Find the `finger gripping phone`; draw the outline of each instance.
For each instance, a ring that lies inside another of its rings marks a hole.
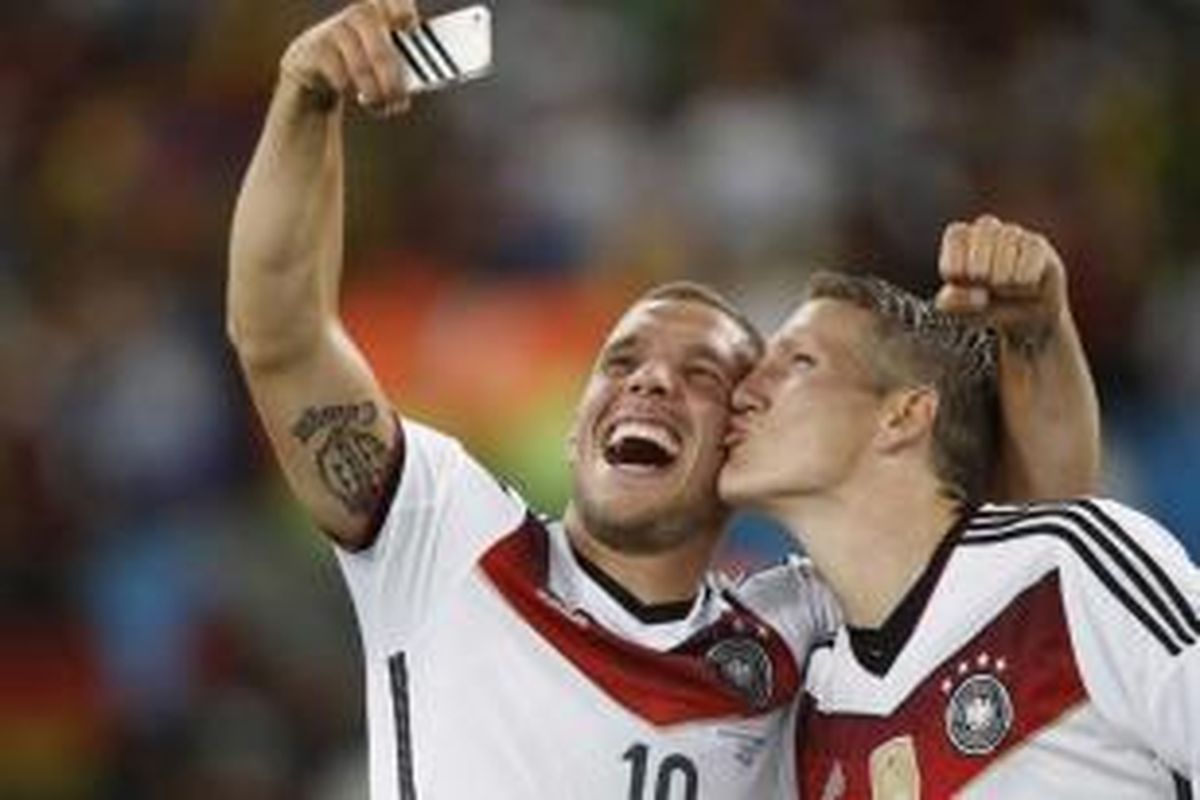
[[[491,13],[487,5],[474,5],[422,21],[412,29],[405,31],[392,31],[391,38],[402,55],[406,69],[406,86],[410,93],[426,93],[458,85],[490,74],[492,66],[492,34]]]

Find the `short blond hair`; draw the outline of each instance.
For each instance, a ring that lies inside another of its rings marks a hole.
[[[649,289],[636,300],[634,304],[662,300],[674,300],[699,303],[718,310],[735,323],[746,335],[752,347],[755,360],[762,357],[767,345],[762,334],[750,319],[735,305],[715,289],[705,284],[683,280],[678,280],[665,283]]]

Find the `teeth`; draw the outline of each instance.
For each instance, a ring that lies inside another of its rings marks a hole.
[[[678,455],[679,447],[674,435],[668,428],[654,423],[639,421],[626,421],[617,423],[610,431],[607,440],[607,445],[612,446],[626,439],[637,438],[648,440],[659,446],[666,452],[672,456]]]

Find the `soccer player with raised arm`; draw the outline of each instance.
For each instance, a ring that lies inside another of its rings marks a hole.
[[[1057,315],[1014,328],[998,316],[997,331],[963,323],[881,280],[829,273],[814,278],[807,299],[774,337],[765,356],[736,392],[730,454],[719,482],[724,499],[769,513],[793,530],[841,604],[846,624],[812,653],[799,724],[798,783],[805,798],[1080,798],[1189,798],[1200,781],[1200,574],[1175,539],[1153,520],[1117,502],[1092,498],[1005,505],[982,504],[998,442],[995,389],[997,348],[1024,359],[1058,346]],[[1016,247],[982,249],[976,239],[994,239],[1006,226],[987,220],[953,230],[942,262],[956,293],[972,292],[975,279],[999,271],[1015,297],[1034,298],[1033,284],[1061,291],[1061,262],[1044,238],[1010,225]],[[942,296],[948,306],[965,298]]]
[[[835,623],[830,597],[802,565],[793,563],[764,572],[732,590],[706,573],[728,514],[715,492],[733,388],[762,353],[758,332],[718,295],[702,287],[679,283],[647,292],[617,322],[598,355],[578,410],[570,444],[574,494],[561,523],[545,523],[451,438],[397,413],[339,319],[337,295],[343,256],[343,118],[356,103],[387,117],[406,108],[401,61],[388,36],[417,22],[411,0],[357,2],[303,33],[287,48],[263,132],[238,199],[231,240],[227,325],[253,398],[290,487],[335,546],[361,628],[366,672],[372,798],[527,798],[745,800],[793,794],[781,775],[792,762],[788,715],[812,640]],[[1077,427],[1080,454],[1092,447],[1089,430]]]

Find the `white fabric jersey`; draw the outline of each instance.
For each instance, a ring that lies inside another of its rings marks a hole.
[[[1200,574],[1175,539],[1150,519],[1113,501],[1095,499],[1021,506],[983,506],[943,544],[944,565],[937,575],[938,556],[926,576],[932,589],[910,635],[896,645],[898,654],[882,676],[865,669],[853,651],[849,633],[843,627],[830,647],[820,647],[812,656],[800,743],[802,790],[807,798],[1001,798],[1008,800],[1190,797],[1200,785]]]
[[[730,592],[711,580],[705,584],[685,619],[655,624],[641,622],[582,569],[559,526],[544,524],[451,438],[405,420],[399,483],[377,539],[366,551],[338,554],[358,615],[366,662],[371,797],[375,800],[463,800],[468,799],[724,800],[789,796],[794,786],[790,702],[799,690],[802,661],[818,622],[829,628],[831,601],[799,562],[770,570]]]

